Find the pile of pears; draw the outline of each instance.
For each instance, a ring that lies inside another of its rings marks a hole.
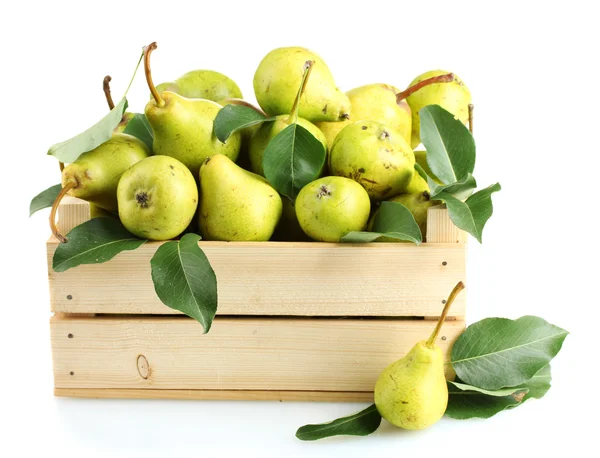
[[[133,114],[126,113],[110,139],[93,150],[84,153],[62,170],[62,189],[51,215],[52,230],[61,241],[67,240],[54,226],[55,210],[62,197],[67,194],[86,200],[92,205],[92,215],[117,217],[129,231],[138,237],[151,240],[173,239],[188,231],[199,231],[204,240],[237,241],[314,241],[337,242],[349,232],[370,229],[380,202],[389,200],[401,203],[411,211],[425,238],[428,208],[435,203],[430,200],[428,183],[414,170],[415,162],[426,168],[425,152],[412,149],[419,146],[419,109],[437,103],[466,124],[472,96],[466,86],[455,74],[438,70],[419,75],[404,91],[387,84],[367,84],[344,93],[336,87],[331,71],[321,57],[307,49],[299,47],[278,48],[268,53],[259,64],[254,75],[253,85],[258,107],[245,100],[237,84],[227,76],[211,70],[193,70],[171,82],[154,85],[150,68],[150,57],[157,44],[153,43],[145,48],[144,67],[151,98],[143,110],[154,135],[152,147],[124,132]],[[327,158],[318,178],[301,189],[294,201],[280,194],[264,177],[263,156],[269,142],[294,121],[310,132],[326,148]],[[275,120],[234,132],[222,143],[214,134],[214,122],[219,111],[229,103],[248,106]],[[312,62],[310,79],[296,102],[307,62]]]

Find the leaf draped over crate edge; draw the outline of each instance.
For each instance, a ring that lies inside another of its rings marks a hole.
[[[530,398],[542,398],[550,388],[550,365],[543,368],[526,382],[517,387],[504,388],[490,391],[457,382],[448,382],[449,397],[448,406],[445,415],[455,419],[488,418],[502,411],[513,409],[525,403]]]
[[[326,158],[326,150],[323,144],[306,129],[297,123],[292,123],[276,135],[269,143],[264,151],[263,162],[264,174],[267,180],[278,192],[294,201],[300,190],[306,185],[316,179],[324,167]]]
[[[150,151],[152,151],[153,145],[154,133],[145,114],[135,113],[132,119],[130,119],[124,131],[125,134],[128,134],[133,136],[144,142]]]
[[[524,316],[516,320],[501,318],[487,318],[471,325],[459,336],[452,348],[451,363],[459,379],[464,383],[488,390],[492,390],[517,386],[529,380],[548,364],[560,350],[568,332],[535,316]]]
[[[429,168],[443,183],[448,184],[456,183],[474,171],[476,152],[475,142],[473,136],[460,120],[456,119],[453,114],[438,105],[429,105],[419,110],[421,140],[427,152],[426,158]]]
[[[72,163],[82,154],[94,149],[110,139],[115,129],[120,123],[124,113],[128,106],[126,96],[134,79],[143,57],[143,52],[139,58],[132,77],[123,97],[115,107],[98,122],[83,132],[69,139],[51,146],[47,154],[56,157],[60,162],[67,163]]]
[[[124,226],[116,219],[108,217],[98,217],[85,222],[72,229],[67,235],[68,242],[59,244],[54,254],[52,263],[53,271],[62,272],[74,267],[84,264],[96,264],[108,261],[122,251],[136,249],[147,241],[138,238],[126,230]]]
[[[421,231],[412,214],[408,208],[398,202],[384,201],[378,211],[374,221],[372,231],[356,231],[350,232],[342,237],[341,241],[349,243],[365,243],[375,241],[383,237],[387,237],[398,240],[412,242],[418,245],[422,242],[422,236]]]
[[[229,136],[237,131],[269,121],[273,121],[277,117],[266,117],[253,108],[247,106],[231,104],[225,106],[218,112],[214,122],[214,133],[221,142],[225,143]]]
[[[29,216],[31,216],[38,211],[45,208],[51,207],[56,199],[62,188],[62,184],[56,184],[39,193],[31,200],[29,210]]]
[[[368,407],[360,412],[325,423],[321,424],[311,424],[300,427],[295,434],[297,438],[304,441],[312,441],[334,436],[343,435],[365,436],[370,434],[377,430],[381,422],[381,417],[374,403]]]
[[[188,233],[179,240],[167,241],[159,247],[151,260],[151,272],[155,290],[158,297],[166,306],[179,311],[196,320],[203,326],[205,334],[209,331],[217,310],[218,301],[216,276],[208,260],[197,243],[201,238],[198,234]]]
[[[441,200],[445,203],[448,210],[448,214],[453,223],[459,228],[469,233],[482,244],[482,233],[485,225],[493,213],[492,194],[501,190],[501,184],[497,183],[476,192],[463,202],[450,194],[443,191],[437,194],[436,200]]]

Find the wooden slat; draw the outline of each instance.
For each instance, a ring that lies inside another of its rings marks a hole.
[[[90,220],[90,210],[89,203],[83,200],[67,195],[63,199],[58,209],[58,216],[57,227],[62,234],[67,234],[71,229],[84,222]]]
[[[218,313],[223,315],[322,316],[440,316],[443,300],[458,281],[465,280],[465,250],[463,244],[424,244],[420,246],[394,243],[377,243],[357,245],[321,243],[248,242],[199,242],[217,275],[219,304]],[[172,314],[179,313],[163,305],[156,295],[151,278],[150,261],[160,243],[151,241],[136,250],[122,253],[109,262],[93,265],[85,265],[59,273],[52,270],[51,261],[58,242],[54,239],[48,242],[48,257],[51,307],[54,312],[77,313],[143,314]],[[465,313],[466,294],[459,296],[450,313],[453,317],[463,317]]]
[[[373,402],[373,392],[346,392],[324,391],[287,391],[265,390],[175,390],[137,389],[59,388],[55,388],[55,396],[101,399],[105,398],[120,399],[171,399],[194,400],[212,400],[287,401],[346,402]]]
[[[448,211],[445,205],[439,205],[428,208],[427,231],[426,239],[428,243],[463,244],[467,242],[468,237],[467,233],[457,228],[451,220],[448,214]]]
[[[209,334],[203,335],[201,325],[186,317],[109,317],[75,318],[54,317],[50,320],[55,384],[57,389],[84,389],[233,390],[371,392],[378,375],[388,364],[401,357],[419,340],[426,339],[434,327],[434,323],[422,320],[376,319],[217,318]],[[448,321],[443,328],[438,343],[448,355],[449,349],[464,327],[464,321]]]

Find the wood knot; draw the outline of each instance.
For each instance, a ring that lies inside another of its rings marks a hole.
[[[139,355],[137,359],[137,369],[140,376],[144,379],[148,379],[150,375],[150,370],[148,362],[145,356],[143,355]]]

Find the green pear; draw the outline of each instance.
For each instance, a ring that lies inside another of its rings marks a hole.
[[[155,42],[145,48],[144,55],[145,72],[148,86],[154,98],[146,104],[145,113],[154,133],[153,148],[154,154],[174,157],[186,165],[196,178],[201,165],[207,158],[216,154],[223,154],[235,161],[238,157],[241,145],[241,134],[237,132],[232,134],[224,144],[214,135],[213,130],[214,119],[222,107],[214,101],[198,99],[187,98],[172,92],[158,92],[153,83],[149,64],[151,52],[157,47]]]
[[[157,87],[157,91],[162,92],[167,91],[176,93],[184,97],[189,98],[205,99],[217,102],[224,99],[233,98],[243,98],[242,93],[238,86],[232,79],[221,73],[210,70],[193,70],[183,75],[172,82],[161,83]]]
[[[215,102],[202,99],[188,99],[171,92],[163,92],[160,96],[163,103],[158,103],[152,99],[146,106],[145,113],[154,133],[153,150],[154,154],[174,157],[186,165],[195,177],[203,162],[209,157],[216,154],[222,154],[235,161],[238,157],[241,145],[241,135],[238,131],[228,138],[226,143],[222,143],[213,133],[213,123],[217,114],[222,107]]]
[[[249,157],[252,171],[264,177],[263,162],[264,152],[270,141],[278,134],[292,123],[289,115],[278,115],[275,121],[267,122],[262,123],[255,133],[251,137],[249,143]],[[327,141],[323,133],[312,123],[300,117],[297,120],[297,124],[305,128],[316,138],[321,142],[327,151]]]
[[[418,173],[416,169],[415,169],[412,176],[411,180],[405,190],[403,194],[421,194],[424,192],[429,192],[430,190],[429,186],[426,180]],[[415,157],[416,160],[416,154]]]
[[[436,183],[442,185],[443,183],[435,175],[431,170],[427,162],[426,155],[426,151],[422,150],[414,150],[415,159],[416,163],[420,165],[429,177],[433,179]]]
[[[376,121],[396,129],[410,144],[412,120],[410,108],[405,100],[398,102],[396,94],[400,92],[396,87],[384,84],[371,84],[352,89],[346,93],[352,106],[352,121]],[[351,124],[350,120],[336,122],[321,122],[316,124],[324,133],[330,148],[331,148],[336,136],[346,125]]]
[[[402,194],[388,200],[390,201],[399,203],[405,206],[412,214],[421,231],[424,243],[426,241],[428,209],[433,205],[437,205],[440,201],[434,201],[430,200],[430,196],[428,191],[424,191],[420,193],[410,194]],[[371,231],[379,209],[372,214],[367,229]],[[377,242],[404,242],[396,239],[385,237],[380,237]]]
[[[62,172],[62,183],[63,189],[70,185],[69,195],[85,200],[109,212],[117,212],[117,188],[120,177],[130,167],[149,156],[150,152],[144,143],[135,137],[121,133],[114,133],[110,139],[93,150],[80,155],[76,161],[66,166]]]
[[[465,123],[469,120],[468,106],[471,102],[471,94],[467,87],[461,79],[454,75],[453,82],[431,84],[413,93],[407,97],[407,100],[412,112],[412,136],[411,145],[414,149],[421,143],[420,132],[420,124],[419,111],[424,107],[430,105],[438,105],[455,115],[455,117]],[[410,86],[414,86],[418,83],[427,79],[449,73],[442,70],[433,70],[420,75],[412,81]]]
[[[220,155],[215,155],[205,161],[200,170],[200,181],[201,199],[199,221],[201,235],[207,240],[238,241],[266,241],[270,239],[281,217],[282,211],[282,201],[277,191],[272,188],[264,178],[245,170],[238,166],[226,156]]]
[[[92,219],[100,217],[111,217],[116,218],[116,214],[103,209],[94,204],[90,203],[89,205],[89,209],[90,219]]]
[[[290,242],[297,241],[310,241],[311,239],[305,234],[300,225],[296,214],[295,205],[291,200],[286,197],[282,197],[282,201],[283,205],[282,210],[282,216],[280,222],[273,235],[272,240],[277,241],[286,241]]]
[[[184,231],[193,219],[198,203],[198,191],[195,179],[187,167],[179,161],[169,156],[151,156],[137,163],[123,174],[119,182],[117,192],[119,207],[119,216],[124,226],[137,237],[153,240],[168,240],[176,237]]]
[[[444,356],[441,349],[435,345],[435,341],[447,314],[449,308],[457,294],[464,288],[463,282],[459,282],[452,292],[446,303],[440,319],[428,340],[418,342],[404,357],[385,368],[378,378],[374,390],[374,396],[377,409],[381,416],[394,425],[405,429],[416,430],[427,428],[441,419],[447,407],[448,399],[448,393],[444,370]]]
[[[404,191],[412,179],[415,161],[414,155],[412,150],[400,132],[388,126],[375,121],[358,121],[347,126],[338,134],[329,155],[329,164],[330,172],[334,175],[350,178],[361,184],[373,200],[385,200]]]
[[[370,213],[370,199],[364,188],[354,181],[347,178],[334,176],[321,178],[314,181],[302,188],[297,197],[295,205],[296,214],[302,230],[310,237],[315,240],[329,242],[339,242],[342,237],[351,231],[361,231],[365,229]]]
[[[307,49],[299,47],[287,47],[276,49],[268,53],[260,63],[255,73],[253,82],[256,99],[263,110],[271,116],[291,113],[298,89],[303,78],[305,64],[308,60],[314,62],[311,80],[301,98],[298,115],[311,122],[324,121],[336,121],[346,119],[350,114],[350,103],[348,97],[336,87],[333,77],[329,69],[321,57]]]

